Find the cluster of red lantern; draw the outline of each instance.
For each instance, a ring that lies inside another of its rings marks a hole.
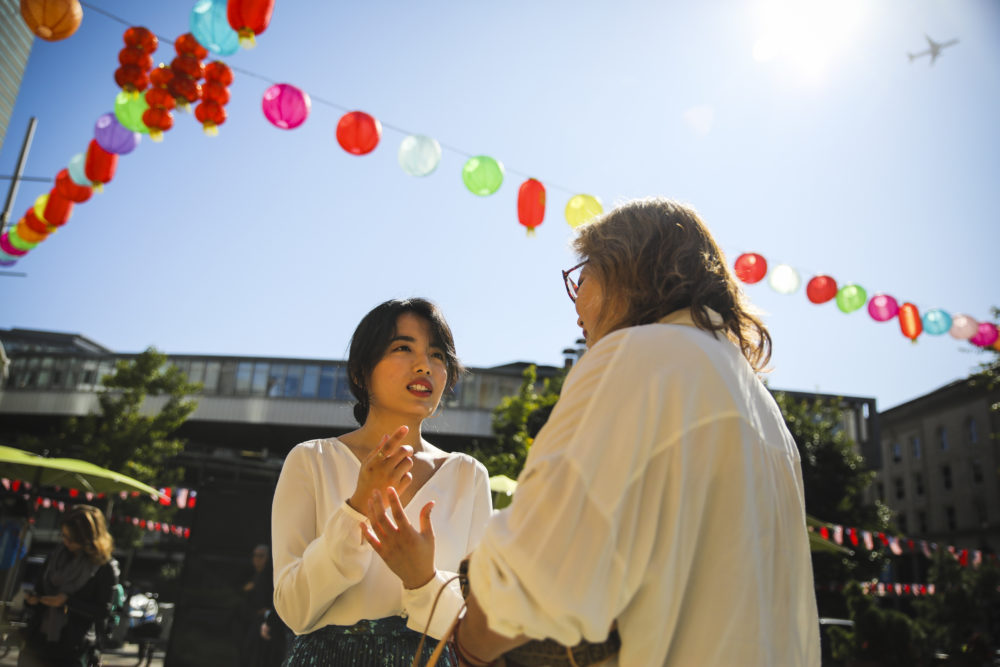
[[[214,61],[205,66],[204,71],[205,83],[202,88],[202,99],[195,111],[196,118],[202,123],[204,132],[212,137],[218,133],[218,126],[224,123],[227,117],[224,107],[230,99],[228,88],[233,81],[233,75],[231,69],[221,61]]]
[[[169,82],[167,88],[180,108],[187,108],[201,99],[202,89],[200,82],[204,77],[204,66],[201,61],[207,57],[208,52],[195,38],[191,33],[186,33],[178,38],[175,43],[177,55],[172,61],[170,66],[173,76]]]
[[[158,39],[152,32],[143,27],[130,27],[123,36],[126,47],[119,52],[119,60],[120,66],[115,72],[114,77],[117,84],[126,92],[137,94],[146,90],[150,83],[149,74],[153,67],[153,59],[152,55],[158,47]]]
[[[240,45],[244,48],[249,49],[255,47],[255,36],[264,32],[268,26],[273,12],[274,0],[227,0],[227,17],[229,24],[238,34]]]

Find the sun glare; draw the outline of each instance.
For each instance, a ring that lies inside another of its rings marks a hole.
[[[814,0],[772,0],[760,6],[758,36],[753,47],[753,58],[759,62],[784,62],[800,75],[811,80],[821,79],[832,63],[852,41],[865,17],[866,5],[863,0],[840,0],[836,2],[818,2]]]

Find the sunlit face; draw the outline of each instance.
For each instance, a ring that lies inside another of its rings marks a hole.
[[[604,307],[605,299],[605,289],[597,272],[592,270],[591,266],[588,262],[583,268],[579,276],[577,294],[575,305],[578,316],[578,325],[582,328],[584,338],[588,347],[593,346],[605,333],[601,317],[601,312]]]
[[[252,556],[252,561],[254,569],[258,572],[263,571],[263,570],[267,563],[268,551],[266,548],[259,547],[254,549]]]
[[[404,313],[398,317],[395,334],[382,357],[373,369],[369,383],[369,390],[372,397],[370,414],[395,414],[406,417],[426,418],[431,416],[437,407],[448,381],[445,350],[434,342],[430,325],[426,320],[412,313]]]

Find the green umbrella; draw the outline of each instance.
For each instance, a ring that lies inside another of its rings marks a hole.
[[[159,498],[159,493],[156,489],[130,477],[82,460],[66,458],[47,458],[18,449],[0,445],[0,477],[20,479],[31,482],[35,486],[54,486],[75,489],[86,492],[109,494],[122,491],[130,492],[137,491],[151,496],[154,500]]]

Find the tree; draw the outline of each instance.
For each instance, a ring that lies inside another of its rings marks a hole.
[[[845,594],[849,615],[854,624],[851,628],[834,627],[829,631],[832,647],[832,656],[838,660],[852,661],[856,664],[874,664],[886,667],[908,667],[921,664],[927,653],[925,635],[920,626],[903,613],[893,610],[880,609],[873,599],[864,594],[856,582],[852,582],[846,587]]]
[[[469,453],[484,463],[491,476],[501,474],[515,479],[522,469],[534,438],[545,422],[558,399],[564,377],[562,374],[544,381],[540,392],[536,391],[537,379],[537,368],[531,364],[522,373],[523,380],[517,395],[505,397],[493,411],[492,429],[496,437],[496,444],[478,446]]]
[[[117,361],[114,372],[102,378],[103,390],[99,396],[100,412],[66,420],[52,437],[25,442],[26,448],[36,451],[47,450],[49,455],[80,458],[134,478],[155,487],[170,486],[182,478],[183,470],[169,467],[168,462],[182,452],[185,443],[173,435],[197,407],[197,401],[188,397],[202,389],[200,384],[190,383],[176,366],[167,364],[167,356],[150,347],[133,359]],[[152,519],[157,509],[148,502],[126,501],[127,505],[121,510],[135,516]],[[165,403],[158,411],[142,410],[147,397],[165,397]],[[133,535],[116,535],[116,539],[134,543],[140,533],[136,528]]]
[[[879,501],[868,503],[864,500],[864,493],[874,479],[876,473],[868,469],[863,457],[856,451],[853,442],[841,427],[843,414],[836,401],[829,399],[801,400],[777,391],[775,397],[801,455],[806,513],[822,521],[882,532],[889,527],[891,511]],[[822,584],[831,583],[842,584],[850,580],[866,580],[876,577],[884,568],[885,558],[883,552],[858,549],[851,554],[814,551],[812,555],[815,582]],[[817,595],[821,614],[842,615],[845,611],[842,597]]]

